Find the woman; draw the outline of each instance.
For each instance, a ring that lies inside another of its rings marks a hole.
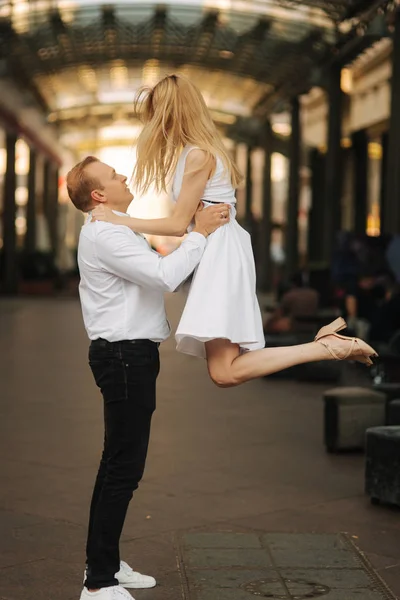
[[[157,191],[165,191],[171,178],[175,209],[169,218],[145,220],[116,215],[103,207],[97,208],[92,215],[97,219],[124,225],[143,233],[167,236],[182,236],[186,232],[201,201],[205,207],[218,203],[230,205],[230,222],[209,236],[205,252],[194,276],[176,336],[179,351],[206,358],[210,377],[219,387],[228,387],[305,362],[328,359],[354,359],[371,365],[370,356],[376,355],[373,349],[361,340],[336,335],[346,324],[341,318],[320,330],[314,342],[293,347],[265,348],[261,316],[256,294],[255,268],[250,236],[235,220],[235,189],[241,181],[240,173],[227,152],[200,93],[196,86],[184,77],[173,75],[164,78],[152,88],[144,90],[138,95],[144,125],[137,144],[137,161],[134,173],[135,187],[144,194],[154,184]],[[222,212],[221,219],[228,216]]]

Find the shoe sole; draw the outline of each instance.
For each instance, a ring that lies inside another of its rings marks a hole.
[[[156,587],[157,584],[156,583],[149,585],[144,584],[144,585],[131,584],[127,583],[127,584],[120,582],[119,583],[120,585],[126,589],[150,589]]]

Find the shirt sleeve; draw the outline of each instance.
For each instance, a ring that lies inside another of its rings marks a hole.
[[[174,291],[190,274],[199,263],[206,245],[206,240],[204,236],[196,232],[190,233],[177,250],[167,256],[163,257],[144,244],[128,228],[122,227],[118,228],[110,227],[97,232],[96,241],[96,249],[100,267],[109,272],[140,286],[147,287],[162,291]]]

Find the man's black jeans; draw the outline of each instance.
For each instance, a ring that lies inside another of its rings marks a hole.
[[[158,344],[147,340],[112,342],[100,339],[91,343],[89,353],[89,361],[95,380],[103,395],[105,431],[104,448],[91,502],[87,549],[87,577],[85,585],[88,589],[96,589],[119,584],[114,575],[120,569],[119,542],[129,502],[143,475],[149,440],[151,420],[156,404],[156,381],[159,371],[159,359]]]

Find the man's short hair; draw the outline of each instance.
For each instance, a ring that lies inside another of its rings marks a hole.
[[[75,207],[83,212],[87,212],[93,208],[93,200],[90,193],[95,189],[103,189],[103,187],[97,178],[89,176],[85,170],[87,166],[100,160],[93,156],[88,156],[72,168],[67,175],[66,180],[68,194]]]

